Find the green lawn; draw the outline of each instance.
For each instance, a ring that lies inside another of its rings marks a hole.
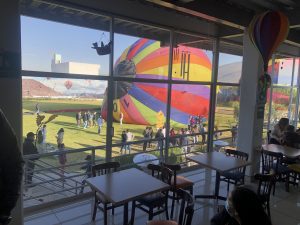
[[[60,112],[55,114],[59,116],[53,121],[47,124],[47,149],[54,148],[56,149],[56,134],[60,128],[64,128],[65,132],[64,137],[64,142],[67,149],[75,149],[87,147],[105,145],[106,141],[106,123],[102,128],[101,136],[97,134],[97,127],[92,127],[84,130],[82,127],[77,127],[75,117],[76,112]],[[87,110],[101,107],[102,100],[74,99],[23,99],[23,132],[24,136],[31,131],[35,133],[37,128],[36,122],[35,107],[38,102],[39,104],[41,114],[46,116],[46,120],[51,114],[42,112],[53,110],[62,110],[83,109]],[[135,140],[139,140],[143,137],[142,133],[145,128],[145,125],[124,124],[121,127],[119,123],[114,123],[114,132],[113,143],[120,143],[122,129],[129,129],[135,136]],[[224,115],[216,114],[216,123],[218,123],[219,129],[225,129],[229,128],[229,125],[234,122],[233,115]],[[75,153],[73,154],[68,154],[68,162],[82,162],[87,153]],[[142,144],[132,146],[132,152],[137,152],[142,151]],[[54,165],[58,164],[57,157],[48,157],[47,161]],[[96,154],[99,159],[105,157],[105,150],[97,150]],[[113,147],[113,156],[119,156],[120,147]],[[132,161],[132,156],[127,156],[128,159],[121,159],[127,161]],[[180,153],[181,149],[174,149],[174,154]],[[222,138],[229,136],[231,135],[228,133],[223,133]],[[152,149],[154,149],[155,145],[154,143]],[[42,147],[38,148],[42,151]],[[95,110],[89,110],[93,112]]]

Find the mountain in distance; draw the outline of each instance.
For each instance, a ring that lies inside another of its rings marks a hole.
[[[48,97],[63,96],[63,94],[54,90],[38,81],[33,79],[22,79],[22,93],[23,97]]]
[[[235,63],[231,63],[223,65],[219,67],[218,78],[218,82],[231,83],[239,83],[242,71],[242,62],[233,62]]]

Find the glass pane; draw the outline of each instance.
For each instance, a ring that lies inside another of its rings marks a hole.
[[[218,78],[218,82],[229,83],[240,83],[240,81],[242,70],[242,65],[243,57],[235,55],[223,53],[220,53],[219,56],[219,63]]]
[[[275,58],[274,73],[272,76],[273,85],[275,86],[282,85],[291,86],[293,67],[293,58],[277,58],[276,60]],[[271,69],[269,66],[269,70],[271,70]]]
[[[200,81],[211,81],[212,71],[212,41],[201,37],[188,35],[180,33],[175,33],[174,38],[173,60],[172,77],[175,80]]]
[[[115,94],[116,98],[114,102],[113,116],[114,120],[113,124],[114,130],[113,142],[114,144],[131,141],[138,141],[146,138],[150,140],[156,138],[158,129],[164,129],[165,124],[167,93],[167,84],[157,83],[129,82],[117,81],[119,82],[115,82]],[[130,154],[146,151],[156,150],[157,146],[157,141],[144,146],[142,142],[131,146]],[[122,145],[119,146],[113,148],[113,156],[118,156],[120,153],[130,153],[123,148],[120,152]],[[104,100],[102,113],[104,120],[106,117],[106,103]],[[131,135],[125,134],[123,132],[129,131]],[[105,95],[104,99],[106,99]]]
[[[187,153],[191,152],[202,151],[206,151],[207,131],[208,118],[210,99],[210,86],[202,85],[180,84],[173,84],[172,87],[171,98],[170,131],[170,154],[174,154],[173,159],[175,155],[181,157],[176,160],[184,160]]]
[[[169,44],[170,36],[169,31],[163,30],[158,28],[130,22],[118,19],[116,19],[115,22],[114,47],[114,54],[115,58],[114,65],[114,76],[123,76],[150,79],[162,79],[164,80],[168,78],[169,54]]]
[[[215,124],[214,131],[215,129],[214,139],[218,140],[221,139],[228,139],[228,145],[232,145],[235,146],[236,144],[234,141],[232,144],[232,140],[235,141],[237,136],[237,130],[239,115],[239,107],[240,103],[239,92],[239,87],[225,86],[218,86],[217,91],[216,109],[215,114]],[[230,137],[230,133],[233,138],[231,141]],[[225,129],[228,132],[224,132]]]
[[[289,87],[283,88],[285,87],[275,87],[273,88],[272,99],[272,104],[270,124],[270,128],[271,128],[283,117],[288,117],[289,104],[290,96],[290,89]],[[269,100],[269,95],[268,98]]]
[[[97,16],[98,23],[97,24],[101,30],[97,30],[39,19],[23,16],[21,18],[21,28],[22,60],[22,70],[43,71],[47,72],[68,73],[78,74],[99,75],[108,75],[109,71],[109,54],[98,55],[94,47],[109,44],[109,27],[110,19],[106,17]]]
[[[38,149],[40,153],[57,150],[57,141],[56,137],[59,130],[62,128],[64,129],[64,137],[63,142],[66,149],[75,149],[101,145],[105,145],[106,141],[106,125],[103,120],[100,134],[98,134],[98,119],[100,115],[102,102],[107,83],[106,81],[84,80],[49,78],[45,78],[23,77],[22,83],[23,103],[23,133],[24,137],[29,132],[38,133],[38,130],[42,130],[42,127],[38,127],[36,123],[37,114],[46,118],[41,122],[46,122],[51,115],[58,115],[54,120],[46,124],[46,132],[42,139],[38,141]],[[101,154],[102,157],[106,156],[104,151]]]

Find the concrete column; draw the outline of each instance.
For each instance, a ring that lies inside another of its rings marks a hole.
[[[0,29],[1,33],[0,38],[0,107],[3,111],[14,129],[19,140],[20,144],[22,140],[22,104],[21,77],[20,73],[21,67],[21,44],[20,25],[19,0],[7,0],[5,1],[0,1]],[[17,205],[12,213],[13,219],[10,224],[15,225],[19,225],[23,224],[23,217],[22,196],[18,201]]]
[[[264,114],[264,105],[257,104],[258,88],[258,78],[262,75],[263,71],[263,64],[262,60],[258,51],[254,46],[249,38],[247,31],[246,30],[244,34],[243,45],[243,58],[242,73],[240,87],[241,91],[240,98],[240,110],[239,117],[238,138],[237,149],[241,151],[245,152],[249,154],[249,159],[252,164],[248,167],[247,171],[247,175],[251,176],[255,173],[259,172],[259,159],[260,154],[256,151],[257,147],[260,147],[262,143],[262,137]]]

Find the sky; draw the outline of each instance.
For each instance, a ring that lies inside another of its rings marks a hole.
[[[107,43],[109,39],[109,33],[97,30],[60,23],[23,16],[21,18],[21,28],[22,60],[22,69],[25,70],[42,71],[51,72],[51,60],[55,52],[62,56],[62,62],[72,61],[86,63],[100,64],[101,67],[100,72],[101,75],[108,75],[109,65],[109,55],[101,56],[97,55],[95,50],[91,48],[92,43],[101,41],[101,36],[103,42]],[[114,62],[119,57],[126,48],[134,43],[139,38],[119,34],[115,34],[114,47]],[[242,61],[242,57],[221,53],[219,59],[220,66],[230,63]],[[290,82],[290,68],[280,71],[279,82],[286,83]],[[97,88],[102,87],[101,90],[103,94],[106,84],[99,82],[99,84],[88,88],[97,90]],[[53,86],[60,91],[63,91],[63,81],[59,82]],[[208,57],[212,60],[212,52],[204,50]],[[82,82],[74,81],[74,87],[78,88]],[[43,78],[38,80],[41,81],[45,84],[50,81]],[[86,88],[84,85],[82,88]]]

